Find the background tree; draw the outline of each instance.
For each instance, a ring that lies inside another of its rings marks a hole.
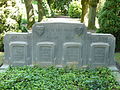
[[[27,28],[30,29],[35,22],[34,10],[32,4],[32,0],[24,0],[27,14]]]
[[[43,18],[44,14],[44,10],[42,4],[42,0],[37,0],[38,4],[38,22],[40,22]]]
[[[99,28],[97,32],[102,33],[108,33],[113,34],[116,38],[116,51],[120,51],[120,0],[106,0],[105,4],[104,5],[104,6],[99,14],[99,19],[98,17],[100,29]]]
[[[44,17],[51,17],[51,10],[48,4],[47,0],[37,0],[38,10],[38,21],[40,22],[43,18]]]
[[[81,22],[83,23],[84,22],[84,18],[88,10],[89,4],[89,0],[81,0],[82,10]]]
[[[89,0],[89,10],[88,23],[88,29],[92,30],[96,29],[95,24],[96,11],[97,5],[99,2],[99,0]]]

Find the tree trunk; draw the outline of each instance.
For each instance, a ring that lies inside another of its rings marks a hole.
[[[38,2],[38,22],[40,22],[43,18],[44,14],[44,10],[42,4],[42,0],[37,0]]]
[[[27,15],[27,19],[28,25],[27,23],[27,28],[30,29],[35,22],[34,11],[32,4],[32,0],[24,0],[26,8]]]
[[[88,10],[89,2],[89,0],[83,0],[81,1],[82,7],[82,11],[81,22],[83,23],[84,22],[84,18]]]
[[[99,1],[100,0],[90,0],[89,3],[89,14],[88,19],[89,17],[88,24],[88,28],[89,30],[93,30],[96,29],[95,24],[96,11],[97,5]]]
[[[54,13],[52,9],[52,4],[56,1],[54,0],[47,0],[47,2],[50,8],[51,12],[52,15],[50,15],[54,17]]]

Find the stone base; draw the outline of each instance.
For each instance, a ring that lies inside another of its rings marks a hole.
[[[112,74],[115,78],[118,83],[120,84],[120,72],[116,66],[112,66],[108,68],[111,70],[112,70]]]
[[[10,67],[8,66],[10,65],[4,64],[3,64],[0,68],[0,70],[4,70]]]
[[[5,72],[9,67],[9,65],[5,64],[3,64],[0,68],[0,72]]]
[[[109,66],[111,67],[107,67],[112,71],[115,72],[119,72],[119,69],[115,66]]]

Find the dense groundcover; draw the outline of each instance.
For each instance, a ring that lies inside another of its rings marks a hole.
[[[31,67],[25,66],[27,67],[10,67],[6,72],[2,73],[0,73],[0,90],[36,90],[117,90],[115,89],[120,90],[120,86],[115,80],[111,73],[111,72],[108,68],[104,68],[86,69],[68,68],[69,67],[61,68],[49,67],[45,68],[39,67]]]

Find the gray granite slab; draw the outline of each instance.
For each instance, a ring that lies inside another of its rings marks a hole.
[[[34,65],[48,66],[52,65],[59,66],[67,66],[65,65],[71,66],[75,65],[76,66],[88,66],[92,67],[103,66],[113,66],[115,65],[114,58],[115,42],[115,38],[113,35],[109,34],[100,34],[87,32],[87,29],[84,24],[80,23],[81,22],[67,21],[60,22],[58,21],[51,21],[47,21],[39,23],[35,23],[32,28],[32,32],[30,33],[10,33],[5,35],[4,40],[5,58],[5,62],[3,63],[14,66]]]

